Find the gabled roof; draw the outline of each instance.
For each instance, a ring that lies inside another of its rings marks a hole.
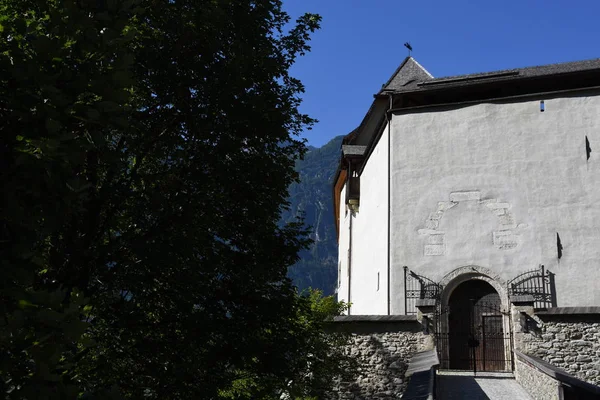
[[[390,78],[383,86],[380,92],[389,91],[397,91],[417,83],[433,79],[433,76],[414,59],[410,56],[407,56]]]
[[[373,102],[359,126],[343,138],[342,158],[334,179],[334,208],[338,213],[340,200],[339,195],[346,172],[344,168],[344,157],[357,155],[363,152],[366,163],[385,126],[386,114],[400,110],[435,105],[447,105],[453,103],[475,102],[540,93],[558,92],[600,87],[600,59],[587,60],[488,72],[435,78],[409,55],[400,65],[376,95]]]
[[[500,81],[512,81],[530,78],[538,78],[563,75],[573,73],[600,70],[600,59],[560,63],[538,66],[495,71],[491,72],[469,74],[436,78],[422,79],[418,81],[413,81],[403,85],[388,86],[395,93],[401,93],[433,90],[441,88],[460,87],[483,83],[488,83]]]

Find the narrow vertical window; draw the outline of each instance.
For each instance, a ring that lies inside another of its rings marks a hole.
[[[540,112],[544,112],[545,110],[545,105],[544,100],[541,100],[540,103]]]
[[[377,291],[379,291],[380,287],[380,272],[377,272]]]

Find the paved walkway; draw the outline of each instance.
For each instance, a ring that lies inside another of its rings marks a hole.
[[[481,372],[474,376],[472,372],[454,371],[439,371],[437,378],[437,400],[457,400],[461,399],[476,400],[532,400],[528,393],[515,381],[512,373],[489,373]]]

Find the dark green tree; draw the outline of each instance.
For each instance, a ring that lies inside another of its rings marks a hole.
[[[304,14],[292,26],[279,1],[255,0],[0,0],[0,163],[3,194],[0,212],[0,293],[3,318],[0,327],[0,384],[9,399],[66,398],[109,398],[212,399],[231,395],[232,384],[250,376],[256,382],[234,398],[277,396],[288,390],[310,394],[317,381],[303,378],[316,362],[308,362],[308,355],[330,356],[329,346],[321,346],[319,326],[305,322],[312,310],[284,275],[308,241],[299,223],[277,227],[281,213],[286,207],[287,187],[297,179],[293,164],[306,150],[297,134],[314,121],[298,111],[303,85],[287,73],[297,57],[308,51],[309,34],[319,27],[319,16]]]
[[[88,325],[82,321],[90,308],[86,294],[101,299],[100,291],[111,290],[98,282],[109,222],[102,226],[110,173],[116,175],[118,166],[126,166],[127,162],[114,147],[115,139],[126,132],[131,115],[133,29],[131,4],[102,9],[74,1],[25,1],[0,1],[0,170],[3,196],[0,211],[0,305],[2,313],[0,328],[0,387],[11,398],[72,398],[80,392],[80,381],[74,371],[90,338],[83,335]]]
[[[305,350],[302,356],[287,361],[295,371],[292,378],[274,385],[269,376],[265,376],[253,371],[247,371],[240,373],[238,379],[233,381],[230,388],[221,392],[222,398],[231,399],[250,398],[258,400],[304,400],[323,399],[332,390],[332,382],[337,380],[350,381],[354,379],[358,367],[356,359],[349,354],[348,347],[350,340],[350,334],[337,330],[332,330],[330,324],[333,316],[341,315],[347,308],[347,304],[338,302],[331,296],[324,297],[321,290],[307,289],[299,299],[299,305],[295,319],[298,324],[296,330],[296,341],[301,344],[297,347]],[[284,388],[274,393],[272,387]]]

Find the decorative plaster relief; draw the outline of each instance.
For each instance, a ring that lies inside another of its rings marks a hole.
[[[450,193],[450,201],[453,202],[480,200],[481,196],[480,192],[478,191],[465,191],[463,192],[454,192]]]
[[[431,213],[425,221],[424,228],[418,230],[418,234],[426,237],[424,248],[424,256],[438,256],[445,255],[445,233],[437,230],[444,213],[448,210],[454,207],[463,201],[477,201],[479,204],[488,208],[490,212],[497,216],[499,228],[492,233],[492,244],[501,250],[505,250],[512,249],[518,246],[519,240],[519,235],[512,230],[527,228],[526,224],[516,224],[514,217],[510,210],[512,206],[509,202],[501,202],[496,199],[481,199],[481,191],[459,191],[457,192],[451,192],[449,196],[450,201],[438,202],[437,210]]]
[[[497,231],[493,232],[493,244],[500,249],[509,249],[517,247],[518,243],[517,235],[513,234],[512,230],[504,230],[502,231]]]
[[[430,234],[427,238],[427,243],[430,244],[442,244],[443,246],[444,242],[445,235],[443,232],[439,232],[435,234]]]
[[[514,220],[514,218],[512,214],[505,214],[499,216],[499,222],[502,227],[502,229],[513,229],[517,226]]]
[[[447,210],[452,208],[459,204],[456,202],[448,201],[450,202],[438,202],[438,208],[437,213],[441,213],[442,214]]]
[[[510,208],[510,204],[509,203],[491,202],[487,202],[486,205],[488,208],[493,209],[506,209]],[[497,200],[495,199],[490,199],[493,200]]]
[[[445,246],[443,245],[425,245],[424,248],[424,255],[427,256],[440,256],[445,254]]]

